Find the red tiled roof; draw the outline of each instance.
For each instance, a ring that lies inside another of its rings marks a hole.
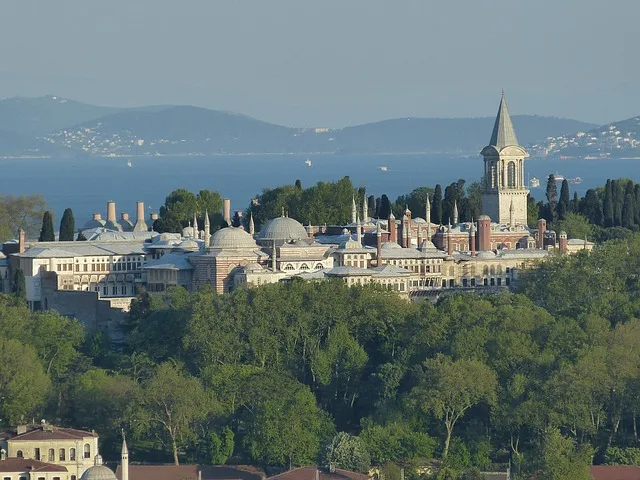
[[[251,466],[234,466],[230,465],[216,466],[182,465],[178,466],[172,465],[129,465],[129,480],[198,480],[198,471],[200,471],[202,480],[262,480],[265,478],[264,474],[261,470]],[[121,480],[121,466],[118,465],[116,471],[116,477]]]
[[[600,465],[600,466],[591,466],[591,474],[594,480],[640,480],[640,467],[636,466],[612,466]]]
[[[70,428],[58,427],[50,425],[29,425],[27,428],[27,432],[18,435],[16,431],[6,432],[10,434],[6,438],[11,441],[54,440],[78,440],[89,437],[97,437],[98,435],[94,432],[79,430]]]
[[[31,459],[12,457],[10,457],[0,461],[0,472],[5,473],[43,472],[67,472],[67,468],[63,466],[51,464]]]
[[[300,468],[296,468],[275,476],[269,477],[269,480],[368,480],[368,475],[346,470],[338,469],[331,473],[324,469],[319,469],[315,467],[302,467]]]

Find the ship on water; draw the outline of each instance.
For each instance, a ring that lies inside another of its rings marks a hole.
[[[536,177],[531,177],[529,180],[529,187],[534,188],[539,188],[540,186],[540,180]]]
[[[311,167],[312,166],[312,162],[308,157],[304,162],[307,167]]]

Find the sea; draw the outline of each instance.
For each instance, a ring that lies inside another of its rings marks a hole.
[[[231,155],[209,156],[97,157],[70,159],[44,158],[18,158],[0,159],[0,195],[40,194],[44,197],[57,223],[66,207],[72,208],[77,225],[82,225],[95,211],[106,217],[106,201],[114,200],[118,211],[135,215],[136,201],[144,201],[147,213],[157,212],[169,193],[180,187],[197,193],[201,189],[213,190],[230,199],[233,211],[246,209],[252,199],[264,189],[301,181],[304,189],[320,181],[331,182],[348,175],[356,187],[365,186],[367,193],[379,196],[385,193],[392,200],[421,186],[447,185],[462,177],[469,183],[480,179],[483,171],[483,157],[433,154],[336,155]],[[570,185],[571,196],[575,190],[582,196],[587,189],[603,185],[607,178],[629,178],[640,183],[640,159],[532,159],[526,160],[526,177],[540,179],[540,187],[531,190],[536,199],[544,199],[547,178],[551,172],[569,178],[581,177],[581,183]]]

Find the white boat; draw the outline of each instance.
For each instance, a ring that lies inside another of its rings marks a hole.
[[[380,171],[387,172],[388,170],[387,166],[382,166],[378,167]]]
[[[129,161],[131,160],[127,161],[127,167],[132,167],[133,165],[131,161]]]
[[[308,157],[304,162],[307,167],[311,167],[312,166],[312,162]]]
[[[556,172],[557,173],[553,174],[556,181],[561,181],[565,180],[565,177],[563,175]]]
[[[539,188],[540,186],[540,180],[536,177],[531,177],[529,181],[529,186],[532,188]]]

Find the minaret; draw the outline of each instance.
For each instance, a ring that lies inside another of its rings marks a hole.
[[[426,210],[425,219],[427,223],[427,240],[431,240],[431,207],[429,197],[427,194],[426,206]]]
[[[122,444],[121,457],[121,480],[128,480],[129,467],[128,460],[128,450],[125,435],[123,430],[122,434],[123,440]]]
[[[204,237],[205,247],[209,247],[210,245],[210,240],[211,236],[210,229],[210,221],[208,213],[208,210],[205,210],[204,229]]]
[[[356,221],[356,231],[357,241],[361,246],[362,244],[362,234],[360,220],[357,216]]]
[[[489,216],[494,222],[504,225],[508,223],[527,225],[527,198],[529,191],[525,182],[524,169],[525,158],[529,156],[525,149],[519,145],[503,93],[489,144],[480,152],[484,159],[484,173],[485,183],[482,198],[482,213]],[[512,203],[514,207],[513,216],[513,222],[510,222],[510,207]]]
[[[252,237],[255,233],[255,227],[252,212],[250,213],[249,228],[249,232]]]
[[[363,197],[363,202],[362,211],[363,215],[362,219],[363,223],[368,221],[369,217],[368,214],[368,206],[366,193]]]
[[[194,238],[198,238],[199,228],[198,229],[197,217],[196,213],[194,210],[193,225],[193,236]]]
[[[355,198],[356,197],[352,196],[352,205],[351,220],[351,224],[356,223],[357,210],[356,205]]]
[[[458,213],[457,200],[454,200],[453,213],[453,225],[457,225],[458,223],[458,217],[459,217]]]

